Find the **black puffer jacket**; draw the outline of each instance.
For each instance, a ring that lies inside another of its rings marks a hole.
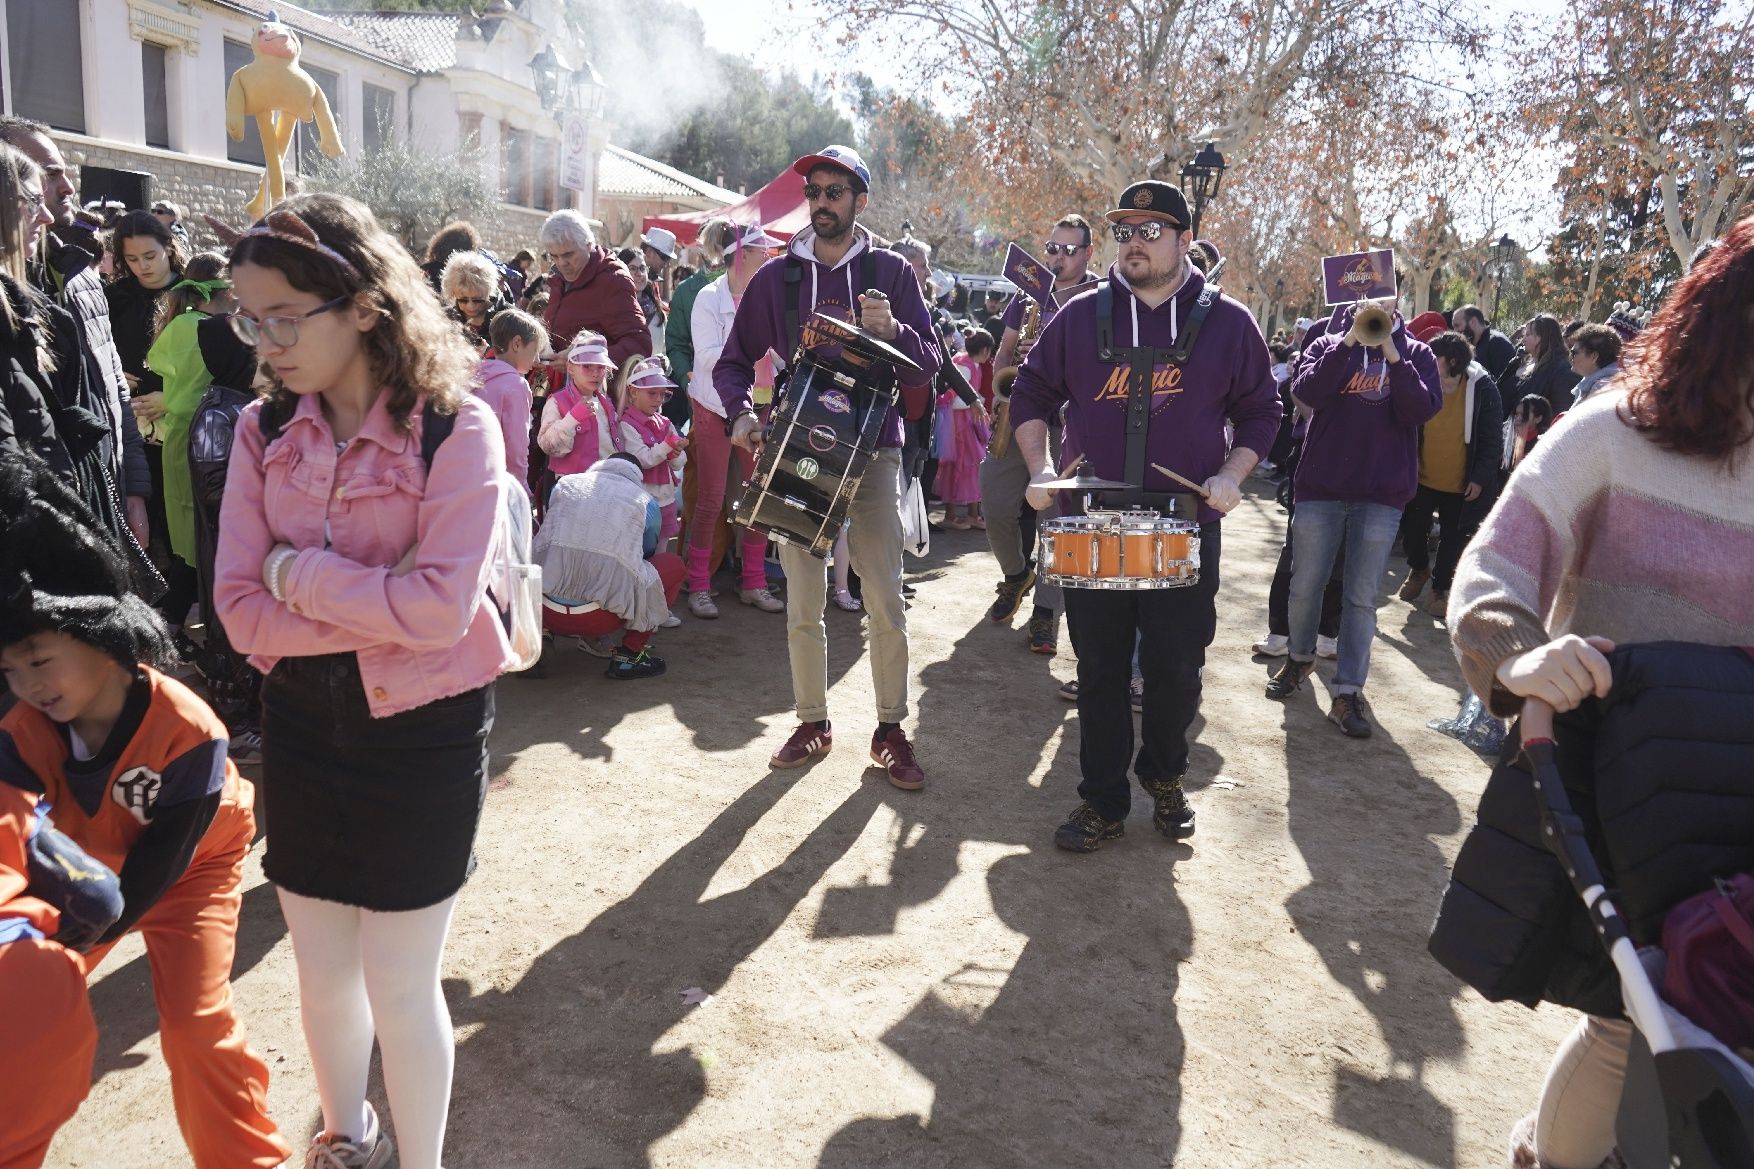
[[[1614,692],[1556,720],[1555,737],[1561,771],[1598,863],[1636,942],[1656,943],[1669,908],[1720,878],[1754,869],[1754,657],[1746,650],[1668,642],[1622,647],[1610,654]],[[1537,798],[1513,737],[1481,800],[1477,823],[1464,843],[1440,906],[1428,948],[1441,964],[1492,1001],[1553,1002],[1610,1018],[1622,1014],[1618,978],[1562,868],[1541,841]]]
[[[160,289],[147,289],[130,273],[112,281],[105,290],[116,349],[124,371],[138,378],[135,394],[143,395],[163,391],[163,379],[146,365],[146,358],[155,337],[155,325],[160,301],[170,286]],[[181,278],[180,273],[172,273],[172,285]]]
[[[105,420],[108,433],[104,447],[109,473],[125,495],[147,497],[151,494],[150,476],[138,427],[129,406],[131,395],[125,381],[110,322],[108,300],[92,254],[81,246],[56,243],[51,235],[47,269],[37,282],[39,288],[70,312],[76,325],[84,370],[82,380],[86,408]]]

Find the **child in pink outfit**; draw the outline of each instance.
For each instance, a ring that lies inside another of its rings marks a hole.
[[[986,526],[980,512],[979,469],[990,433],[986,423],[951,391],[944,391],[937,405],[949,408],[951,433],[947,437],[947,454],[940,456],[934,487],[946,507],[946,527],[959,530]],[[981,354],[959,353],[952,360],[978,395],[982,390]]]
[[[538,446],[550,456],[549,469],[556,477],[582,472],[621,448],[619,421],[614,407],[603,387],[614,367],[603,335],[582,330],[574,341],[567,355],[568,385],[547,399],[538,436]]]
[[[682,480],[689,440],[678,433],[673,423],[660,410],[678,384],[670,379],[658,359],[648,357],[630,369],[627,377],[621,380],[617,398],[624,451],[635,456],[644,471],[643,480],[646,491],[660,507],[661,523],[659,551],[669,551],[669,541],[680,532],[677,497]]]
[[[529,491],[529,441],[533,396],[527,375],[548,343],[546,329],[535,317],[515,309],[507,309],[494,316],[489,326],[489,338],[492,349],[498,356],[484,359],[479,366],[480,385],[475,395],[489,406],[499,421],[504,439],[508,472]]]

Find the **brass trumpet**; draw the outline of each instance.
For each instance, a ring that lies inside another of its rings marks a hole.
[[[1393,327],[1393,314],[1374,303],[1364,303],[1355,312],[1352,329],[1360,344],[1366,347],[1379,347],[1389,340]]]
[[[991,421],[991,433],[987,452],[990,457],[999,458],[1004,456],[1010,448],[1014,431],[1009,416],[1009,397],[1018,372],[1019,366],[1011,366],[997,371],[994,378],[994,402]],[[1032,343],[1041,326],[1041,305],[1032,300],[1027,306],[1019,334],[1019,349],[1027,342]]]

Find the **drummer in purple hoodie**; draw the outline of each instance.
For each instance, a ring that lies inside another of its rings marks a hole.
[[[801,324],[814,312],[860,324],[917,362],[922,372],[902,374],[903,384],[928,385],[941,362],[930,317],[911,267],[901,254],[874,246],[869,232],[855,223],[868,200],[869,172],[856,151],[835,145],[796,161],[811,215],[811,226],[794,236],[787,252],[759,268],[741,296],[729,337],[711,375],[735,444],[758,451],[763,427],[749,399],[757,362],[771,351],[781,364],[793,359]],[[907,716],[908,649],[902,591],[902,532],[899,506],[901,419],[891,408],[876,453],[848,510],[851,565],[862,581],[878,719],[870,754],[895,786],[908,790],[924,787],[925,777],[901,723]],[[778,550],[785,577],[790,666],[799,726],[769,761],[776,768],[797,767],[829,751],[832,743],[827,707],[826,580],[823,564],[805,550],[782,542]]]
[[[1336,557],[1344,546],[1343,609],[1329,718],[1350,738],[1371,736],[1362,693],[1368,672],[1382,581],[1403,510],[1417,490],[1419,438],[1422,426],[1441,410],[1443,397],[1435,359],[1427,346],[1407,334],[1402,316],[1395,312],[1391,334],[1380,346],[1365,346],[1354,323],[1355,305],[1337,307],[1323,333],[1306,346],[1292,383],[1292,396],[1313,411],[1294,485],[1295,513],[1291,522],[1295,552],[1289,602],[1290,656],[1268,683],[1266,696],[1283,700],[1297,692],[1313,670],[1321,596]]]
[[[1081,801],[1054,833],[1057,847],[1087,853],[1122,835],[1131,803],[1128,767],[1154,801],[1153,827],[1172,841],[1192,837],[1196,818],[1182,787],[1189,758],[1188,731],[1199,709],[1206,649],[1215,637],[1222,517],[1241,502],[1240,484],[1272,444],[1282,415],[1267,345],[1247,307],[1220,293],[1188,262],[1190,210],[1179,187],[1146,179],[1128,186],[1106,216],[1118,252],[1100,287],[1071,298],[1042,330],[1014,385],[1010,408],[1018,446],[1032,477],[1025,499],[1041,510],[1056,498],[1040,485],[1061,476],[1049,459],[1048,422],[1065,406],[1064,460],[1083,455],[1087,470],[1099,478],[1126,481],[1150,496],[1144,501],[1199,523],[1200,574],[1194,585],[1139,590],[1068,586],[1064,591],[1067,622],[1078,659]],[[1135,759],[1130,690],[1135,645],[1143,678],[1141,747]],[[1129,423],[1135,399],[1143,429],[1142,466],[1129,470]],[[1201,486],[1203,501],[1160,472],[1161,466]]]

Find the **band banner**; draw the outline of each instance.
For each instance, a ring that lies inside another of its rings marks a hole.
[[[1364,299],[1394,298],[1398,295],[1393,253],[1391,249],[1376,250],[1324,257],[1322,264],[1327,305],[1348,304]]]
[[[1049,307],[1049,299],[1054,283],[1053,273],[1019,246],[1013,242],[1008,249],[1003,273],[1019,290],[1044,307]]]

